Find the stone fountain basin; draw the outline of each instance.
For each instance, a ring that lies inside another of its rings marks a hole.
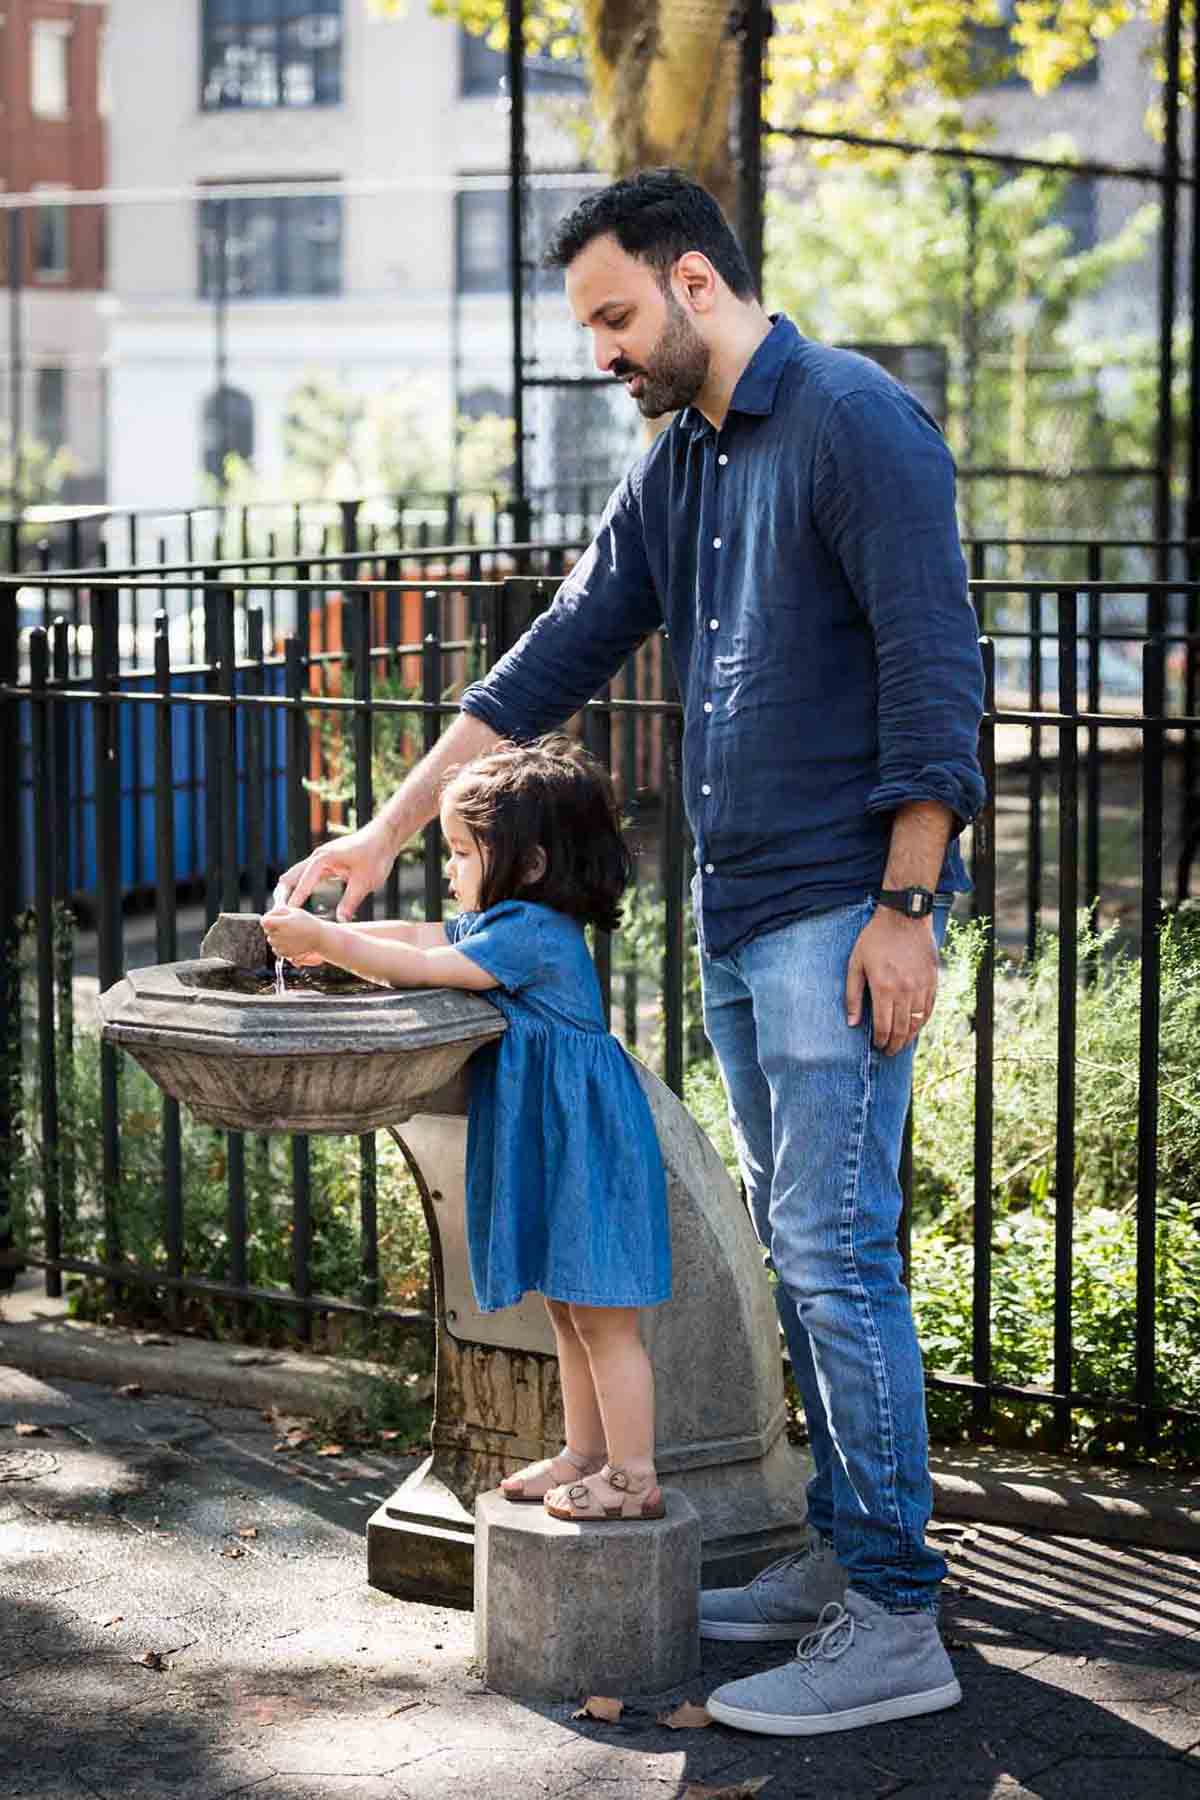
[[[403,1121],[452,1083],[475,1049],[502,1034],[506,1023],[496,1008],[476,994],[452,989],[393,990],[358,982],[325,991],[237,991],[245,972],[222,957],[201,958],[132,971],[99,997],[103,1038],[129,1052],[160,1087],[206,1123],[231,1131],[360,1134]]]

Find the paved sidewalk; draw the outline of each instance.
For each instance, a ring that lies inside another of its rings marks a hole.
[[[365,1585],[365,1518],[412,1464],[380,1455],[275,1452],[276,1428],[259,1413],[194,1399],[121,1397],[106,1386],[0,1370],[0,1797],[4,1800],[207,1800],[246,1795],[265,1800],[525,1800],[526,1796],[666,1800],[693,1788],[732,1792],[765,1776],[765,1800],[859,1797],[1133,1800],[1200,1800],[1200,1563],[1183,1555],[957,1522],[937,1530],[952,1563],[944,1623],[966,1700],[949,1714],[810,1741],[757,1739],[718,1727],[673,1733],[654,1722],[667,1704],[779,1659],[780,1647],[707,1646],[703,1676],[672,1696],[632,1700],[617,1727],[570,1719],[570,1706],[534,1707],[487,1693],[474,1666],[471,1615],[392,1600]]]

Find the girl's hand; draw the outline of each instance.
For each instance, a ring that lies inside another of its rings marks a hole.
[[[322,921],[304,910],[286,905],[279,905],[263,917],[262,923],[264,932],[275,954],[297,965],[311,965],[325,960],[320,948],[324,927]]]

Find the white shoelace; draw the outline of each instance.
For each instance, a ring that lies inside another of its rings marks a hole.
[[[751,1587],[766,1585],[783,1577],[786,1572],[813,1556],[815,1547],[810,1540],[799,1549],[786,1554],[760,1571],[750,1584]]]
[[[830,1602],[822,1609],[816,1629],[801,1639],[797,1646],[796,1657],[810,1672],[818,1661],[833,1661],[840,1657],[851,1647],[858,1627],[867,1630],[872,1629],[871,1622],[857,1618],[837,1602]]]

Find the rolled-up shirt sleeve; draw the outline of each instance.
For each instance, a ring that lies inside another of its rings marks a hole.
[[[527,742],[558,726],[580,708],[616,673],[632,650],[663,622],[662,606],[651,575],[641,514],[641,463],[623,479],[608,502],[597,533],[549,607],[482,680],[465,691],[460,707],[506,737]]]
[[[977,623],[969,599],[956,519],[954,465],[949,451],[935,425],[901,389],[892,394],[873,389],[851,392],[832,404],[814,474],[813,502],[818,528],[838,562],[874,633],[878,684],[879,779],[866,802],[871,813],[890,813],[910,802],[935,801],[947,805],[961,830],[984,805],[985,788],[978,760],[978,734],[983,702],[983,678]]]

